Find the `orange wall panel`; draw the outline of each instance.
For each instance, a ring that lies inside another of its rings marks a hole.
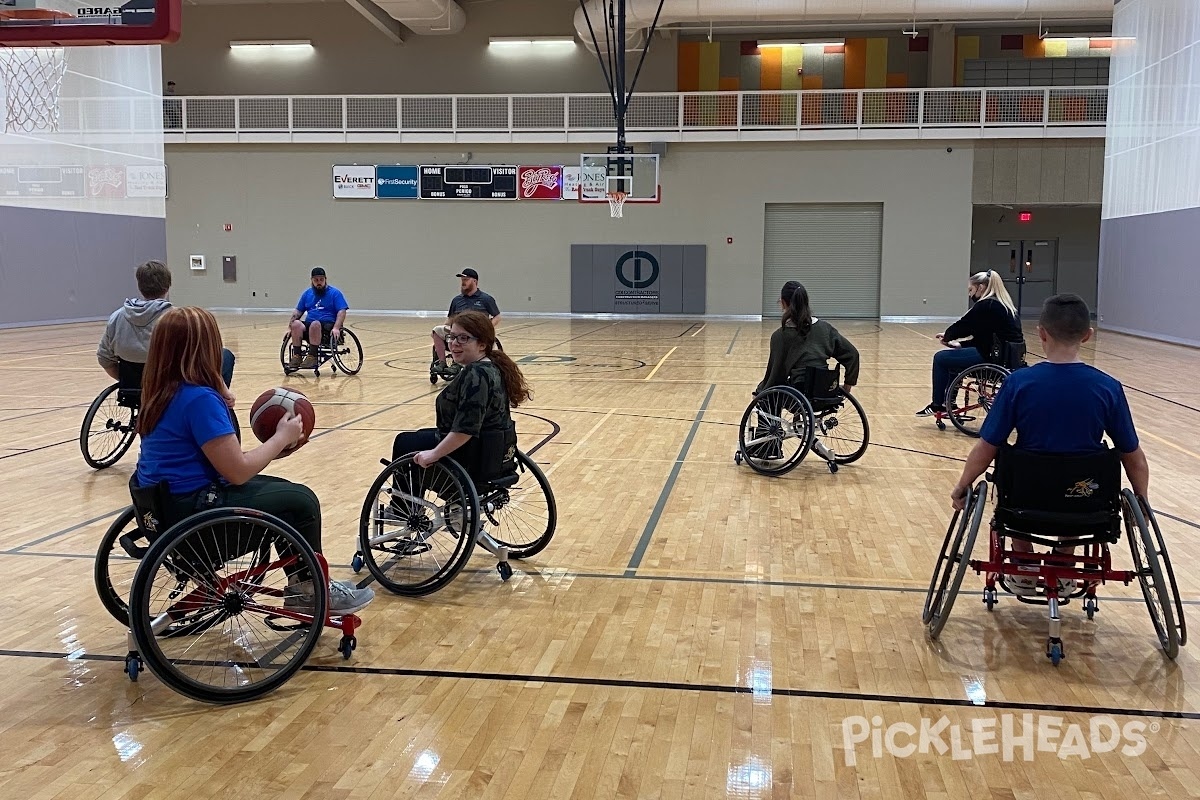
[[[859,39],[846,39],[845,44],[844,67],[844,88],[851,89],[866,88],[867,39]]]
[[[699,91],[700,71],[700,42],[680,42],[678,46],[677,63],[677,81],[678,91],[683,92]]]

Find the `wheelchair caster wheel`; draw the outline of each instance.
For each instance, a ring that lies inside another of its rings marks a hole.
[[[497,565],[497,569],[500,576],[504,581],[508,581],[511,577],[513,573],[512,567],[506,562],[502,562]]]
[[[946,430],[946,425],[942,420],[937,420],[935,424],[939,430],[944,431]]]
[[[343,636],[339,643],[338,650],[341,654],[344,660],[348,660],[351,656],[351,654],[356,648],[356,637],[352,636]]]
[[[360,552],[356,552],[351,561],[351,567],[354,573],[357,574],[361,573],[364,563],[364,558]]]
[[[839,466],[836,462],[829,462],[828,467],[831,474],[835,474],[838,472]]]
[[[139,674],[144,666],[140,656],[130,653],[125,660],[124,673],[127,674],[131,682],[137,682]]]
[[[315,377],[319,377],[320,375],[320,370],[318,369],[314,369],[314,375]]]
[[[997,593],[995,589],[985,589],[983,601],[986,606],[988,611],[992,611],[997,601]]]
[[[431,385],[436,385],[436,384],[438,380],[438,376],[435,374],[431,373],[429,377]]]
[[[1095,597],[1085,598],[1084,607],[1089,620],[1093,619],[1095,614],[1098,613],[1098,601]]]
[[[1060,640],[1050,640],[1048,643],[1047,656],[1051,661],[1053,666],[1058,666],[1063,658],[1064,654],[1063,648]]]
[[[734,454],[734,461],[735,465],[739,465],[739,466],[743,463],[743,459],[740,451]]]

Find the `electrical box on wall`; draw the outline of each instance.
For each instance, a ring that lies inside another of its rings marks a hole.
[[[223,278],[225,282],[236,282],[236,261],[237,257],[233,255],[222,256]]]

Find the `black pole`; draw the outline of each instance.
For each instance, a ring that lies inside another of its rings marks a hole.
[[[626,144],[625,125],[625,116],[628,98],[626,87],[625,72],[626,38],[626,9],[625,0],[613,0],[617,5],[617,20],[616,43],[617,59],[613,69],[619,74],[619,79],[614,82],[619,88],[620,103],[617,112],[617,144],[620,153],[624,153]]]

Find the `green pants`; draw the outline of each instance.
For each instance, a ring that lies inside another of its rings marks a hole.
[[[197,506],[198,502],[206,491],[172,497],[172,507],[169,512],[172,524],[209,507],[245,507],[255,509],[272,515],[291,525],[317,552],[321,552],[321,513],[319,501],[314,492],[305,485],[294,483],[278,477],[259,475],[239,486],[226,486],[221,489],[221,495],[212,506]]]

